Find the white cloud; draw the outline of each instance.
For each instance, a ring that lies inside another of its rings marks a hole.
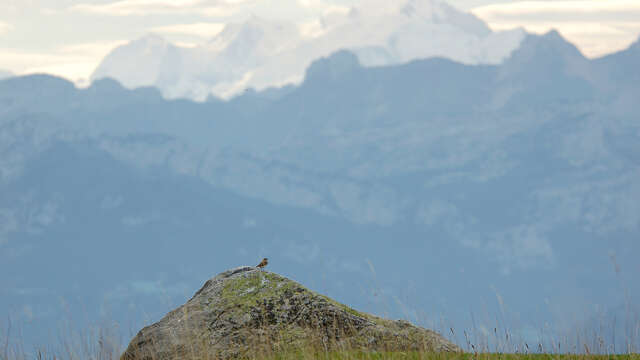
[[[92,57],[97,57],[102,58],[109,52],[116,47],[124,44],[128,42],[128,40],[113,40],[113,41],[81,43],[66,45],[59,48],[57,52],[64,54],[70,54],[87,56]]]
[[[218,6],[207,6],[209,7],[204,7],[198,10],[198,13],[204,16],[211,17],[221,17],[219,18],[228,17],[234,15],[238,10],[232,7]]]
[[[161,34],[182,35],[189,35],[204,38],[210,38],[220,33],[226,25],[222,23],[201,23],[183,24],[177,24],[164,26],[152,27],[150,31]]]
[[[203,0],[122,0],[105,4],[80,4],[72,6],[71,10],[80,12],[93,13],[118,16],[137,15],[145,15],[163,13],[168,13],[173,14],[192,11],[204,2]]]
[[[185,14],[214,17],[225,17],[230,16],[236,13],[239,7],[248,3],[254,2],[256,0],[122,0],[104,4],[90,4],[86,3],[74,5],[70,9],[77,12],[98,14],[114,16],[141,16],[162,14],[175,15]]]
[[[0,21],[0,36],[5,34],[9,32],[12,28],[13,27],[9,24]]]
[[[327,27],[323,24],[321,20],[315,19],[310,21],[304,22],[298,24],[301,36],[311,38],[316,38],[321,36],[327,33],[328,31]]]
[[[562,0],[558,1],[523,1],[508,3],[491,4],[474,8],[472,12],[485,21],[495,30],[503,30],[522,26],[530,32],[542,33],[555,29],[581,49],[585,55],[593,57],[623,49],[638,38],[640,31],[640,1],[634,0]]]
[[[64,77],[75,82],[79,85],[84,85],[103,57],[111,50],[117,46],[127,42],[123,40],[115,41],[73,44],[62,46],[50,52],[37,52],[20,50],[8,48],[0,48],[0,53],[4,54],[0,58],[0,68],[7,68],[21,75],[37,73],[46,73]]]
[[[560,14],[564,17],[568,15],[571,16],[575,14],[591,14],[599,17],[606,13],[618,15],[631,12],[640,13],[640,2],[633,0],[560,0],[558,1],[521,1],[505,3],[493,4],[477,7],[471,10],[476,14],[483,15],[518,16],[536,14]]]
[[[324,15],[338,12],[343,13],[348,11],[348,7],[333,4],[324,0],[174,0],[119,0],[100,4],[85,3],[77,4],[69,8],[73,12],[99,14],[113,16],[141,16],[162,14],[167,15],[186,15],[224,18],[235,16],[246,17],[247,14],[259,14],[263,17],[270,17],[279,18],[284,17],[293,18],[307,17],[311,14],[318,15]]]
[[[350,11],[351,7],[346,6],[342,6],[328,3],[323,0],[298,0],[298,5],[304,8],[310,9],[315,11],[320,14],[327,15],[333,13],[345,14]]]

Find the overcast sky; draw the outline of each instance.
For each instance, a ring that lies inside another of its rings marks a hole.
[[[220,32],[224,23],[239,21],[251,14],[274,19],[287,19],[303,23],[326,12],[337,11],[356,4],[366,4],[373,0],[0,0],[0,68],[19,74],[42,72],[57,74],[76,81],[88,77],[100,61],[113,47],[149,33],[157,33],[172,41],[185,45],[197,43]],[[521,26],[532,32],[543,33],[554,27],[580,48],[585,55],[593,57],[625,48],[640,36],[640,0],[541,0],[531,1],[509,0],[448,0],[450,4],[459,9],[472,12],[484,20],[496,31]]]

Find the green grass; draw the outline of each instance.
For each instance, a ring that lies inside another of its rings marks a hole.
[[[266,360],[283,360],[306,359],[331,360],[401,360],[399,359],[408,360],[603,360],[607,359],[614,360],[635,360],[640,359],[640,354],[616,355],[596,355],[564,354],[560,355],[556,354],[506,354],[486,353],[472,354],[474,353],[454,354],[439,353],[399,352],[370,352],[342,351],[340,352],[318,353],[308,353],[302,352],[292,353],[276,354],[263,358]]]
[[[238,305],[238,311],[246,312],[251,306],[259,305],[258,300],[266,298],[277,298],[283,293],[287,291],[296,291],[298,288],[308,290],[301,285],[288,281],[284,278],[276,274],[267,272],[255,272],[231,282],[226,283],[221,294],[221,299]]]
[[[319,351],[317,347],[298,347],[286,345],[278,350],[267,350],[250,355],[246,360],[309,360],[313,359],[326,360],[379,360],[383,359],[432,360],[606,360],[640,360],[640,353],[635,353],[608,355],[589,354],[590,350],[587,346],[579,350],[581,353],[547,353],[524,352],[510,353],[498,353],[485,351],[475,352],[473,350],[463,353],[398,352],[388,352],[362,351],[347,349],[336,351]],[[100,334],[114,334],[110,332],[102,332],[89,336],[83,336],[65,339],[57,346],[38,349],[26,349],[9,345],[0,332],[0,360],[25,360],[29,359],[46,360],[73,360],[78,359],[117,360],[122,352],[125,344],[112,341],[109,335],[105,336]],[[213,354],[204,353],[187,356],[183,360],[212,360],[218,358]],[[469,349],[481,348],[471,343]]]
[[[239,310],[245,311],[252,306],[256,305],[259,299],[270,298],[279,298],[281,294],[287,291],[292,291],[294,292],[303,290],[314,294],[324,299],[329,303],[333,304],[347,312],[356,316],[369,318],[373,320],[373,316],[358,311],[350,307],[340,303],[326,296],[317,293],[301,285],[274,273],[266,272],[256,272],[232,282],[228,282],[224,287],[221,297],[224,300],[235,303],[239,305]]]

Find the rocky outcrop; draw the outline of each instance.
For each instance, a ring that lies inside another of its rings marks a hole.
[[[222,273],[207,281],[186,304],[170,312],[160,321],[141,330],[132,340],[121,359],[126,360],[212,358],[224,358],[267,355],[274,352],[298,349],[311,349],[315,351],[346,349],[404,351],[440,351],[457,352],[461,349],[433,331],[417,327],[405,321],[394,321],[359,312],[322,295],[318,294],[283,276],[251,267],[240,267]]]

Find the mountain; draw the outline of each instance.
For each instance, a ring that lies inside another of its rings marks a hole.
[[[300,35],[296,26],[292,23],[268,21],[256,17],[252,17],[243,24],[228,24],[220,34],[194,49],[176,46],[156,35],[148,36],[117,48],[105,57],[92,76],[92,80],[110,77],[118,80],[127,79],[120,82],[128,88],[144,86],[158,86],[168,98],[186,97],[202,100],[215,93],[219,95],[234,94],[245,90],[247,86],[247,76],[256,69],[299,42]]]
[[[0,79],[4,79],[7,78],[14,76],[14,74],[12,72],[0,69]]]
[[[485,23],[471,14],[461,12],[441,1],[429,0],[409,0],[404,2],[378,2],[371,6],[353,8],[342,20],[333,20],[333,27],[327,25],[326,34],[320,42],[340,45],[330,49],[324,56],[339,49],[348,49],[354,51],[365,66],[372,66],[405,63],[412,60],[437,56],[448,58],[466,63],[499,63],[516,48],[524,35],[524,31],[493,33]],[[331,22],[325,20],[320,22],[326,24]]]
[[[635,63],[640,55],[640,37],[625,50],[602,57],[595,60],[596,66],[602,68],[607,71],[612,81],[627,83],[636,82],[640,77],[640,72],[635,65]]]
[[[595,63],[598,73],[602,74],[600,82],[606,85],[610,92],[618,92],[625,95],[617,97],[617,116],[628,117],[628,121],[633,122],[635,104],[640,96],[640,92],[636,85],[640,79],[640,71],[636,65],[640,54],[640,36],[628,49],[596,59]]]
[[[156,88],[126,89],[113,80],[97,81],[88,89],[78,89],[65,80],[44,76],[17,77],[0,81],[0,155],[0,309],[22,326],[28,339],[43,339],[66,318],[60,314],[82,312],[87,322],[108,319],[123,324],[151,322],[192,295],[188,292],[214,271],[269,257],[271,268],[362,311],[404,318],[450,335],[449,327],[482,336],[482,328],[504,327],[527,342],[546,341],[536,334],[544,327],[545,334],[575,336],[576,326],[593,322],[599,308],[607,315],[640,295],[634,276],[640,247],[640,194],[636,173],[640,170],[639,105],[629,96],[638,92],[638,82],[612,87],[614,68],[632,65],[635,46],[606,58],[589,60],[556,33],[526,36],[521,48],[499,65],[469,65],[437,57],[393,66],[365,67],[355,53],[344,50],[312,62],[299,86],[246,92],[228,101],[165,100]],[[611,324],[605,338],[626,332],[609,316],[600,321]]]
[[[181,67],[181,49],[171,44],[159,36],[155,35],[149,35],[116,48],[105,57],[91,78],[104,78],[106,73],[119,80],[123,85],[131,88],[149,85],[166,85],[176,81],[176,77],[169,76],[172,70]]]
[[[253,16],[242,23],[228,24],[223,31],[208,41],[193,48],[186,48],[172,45],[156,36],[143,38],[117,48],[104,59],[92,76],[93,80],[108,77],[116,79],[129,88],[144,86],[158,86],[167,98],[189,98],[201,101],[212,95],[227,98],[245,91],[249,87],[261,90],[269,87],[300,83],[307,68],[313,60],[330,54],[340,49],[348,49],[354,52],[364,66],[379,66],[405,63],[416,59],[440,56],[470,64],[485,63],[499,63],[517,47],[524,35],[524,31],[492,32],[481,20],[470,14],[461,12],[438,0],[408,0],[400,3],[379,2],[375,5],[353,7],[346,13],[329,13],[314,21],[299,25],[283,21],[269,21]]]
[[[501,87],[515,92],[511,101],[519,101],[535,106],[547,106],[550,101],[571,102],[589,101],[593,99],[595,89],[598,85],[598,79],[594,76],[593,67],[590,61],[582,55],[574,45],[567,42],[557,31],[553,30],[541,36],[529,35],[525,37],[519,48],[515,50],[500,68],[498,77],[501,81]]]

